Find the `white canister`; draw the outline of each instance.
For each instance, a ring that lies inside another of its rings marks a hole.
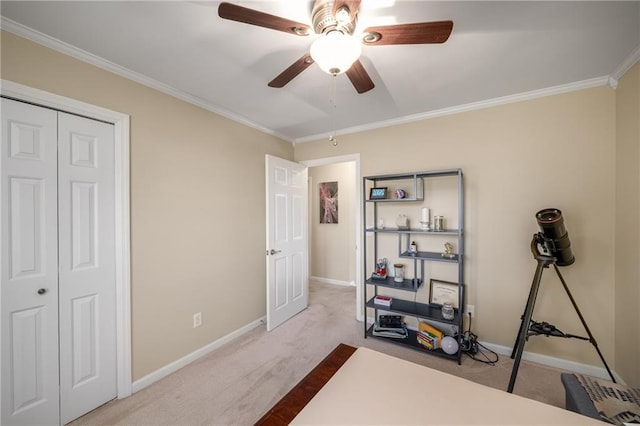
[[[421,222],[427,222],[427,224],[430,220],[430,213],[429,208],[425,207],[424,206],[421,210]]]
[[[394,264],[394,282],[403,282],[404,278],[404,265],[402,264]]]
[[[403,214],[399,214],[397,217],[396,222],[398,229],[408,229],[409,225],[409,220],[407,216]]]

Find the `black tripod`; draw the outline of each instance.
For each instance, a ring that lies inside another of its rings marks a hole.
[[[538,249],[538,244],[545,248],[550,242],[542,233],[534,234],[531,244],[531,250],[534,257],[537,261],[537,266],[520,327],[512,353],[510,358],[515,359],[510,381],[507,390],[510,394],[513,390],[525,343],[529,336],[542,334],[548,336],[570,338],[576,338],[591,342],[595,348],[607,371],[613,382],[616,383],[615,379],[599,349],[596,341],[589,329],[571,293],[556,264],[557,258],[550,256],[541,254]],[[578,336],[564,333],[557,329],[552,325],[545,322],[539,323],[532,320],[532,315],[542,275],[543,269],[547,267],[552,264],[565,290],[589,337]]]

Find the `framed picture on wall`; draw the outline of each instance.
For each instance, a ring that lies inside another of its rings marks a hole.
[[[337,224],[339,219],[338,214],[338,181],[332,182],[323,182],[319,184],[319,197],[320,219],[320,224]]]

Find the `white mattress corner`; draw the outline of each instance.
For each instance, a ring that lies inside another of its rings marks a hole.
[[[601,425],[602,422],[556,407],[515,395],[372,350],[360,347],[355,352],[291,423],[298,425],[591,425]]]

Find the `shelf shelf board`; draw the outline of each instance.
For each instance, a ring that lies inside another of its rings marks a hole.
[[[371,326],[367,331],[367,337],[372,337],[377,339],[381,339],[389,342],[408,347],[437,356],[452,360],[459,360],[460,352],[450,355],[439,349],[434,350],[430,350],[419,344],[417,340],[417,335],[416,331],[409,329],[408,332],[408,337],[403,339],[385,337],[383,336],[374,336],[372,332],[374,326]]]
[[[444,176],[457,176],[462,174],[462,169],[447,169],[445,170],[428,171],[422,172],[393,174],[372,176],[364,177],[364,179],[369,180],[376,182],[380,181],[391,180],[409,179],[416,178],[422,178]]]
[[[455,326],[459,326],[459,310],[455,308],[454,319],[452,320],[447,320],[442,317],[441,307],[436,305],[432,305],[395,298],[392,298],[392,302],[391,307],[375,304],[372,297],[366,304],[366,307],[417,317],[428,320],[431,320]]]
[[[393,276],[389,276],[385,279],[376,279],[370,278],[366,280],[366,284],[368,284],[385,287],[415,292],[422,286],[423,282],[419,279],[416,286],[414,279],[404,279],[403,282],[395,282]]]
[[[439,235],[462,236],[462,230],[454,229],[448,229],[443,231],[439,231],[416,229],[401,229],[393,227],[386,227],[384,228],[366,228],[366,232],[375,233],[382,233],[405,234],[418,234],[435,235]]]
[[[373,203],[382,202],[394,202],[398,203],[409,202],[424,201],[424,197],[408,197],[406,198],[396,199],[396,198],[374,199],[368,199],[364,201],[369,202],[375,202]]]
[[[426,252],[418,251],[416,254],[405,251],[400,254],[400,258],[412,259],[425,260],[437,261],[458,263],[460,260],[460,256],[455,253],[453,258],[443,257],[441,252]]]

